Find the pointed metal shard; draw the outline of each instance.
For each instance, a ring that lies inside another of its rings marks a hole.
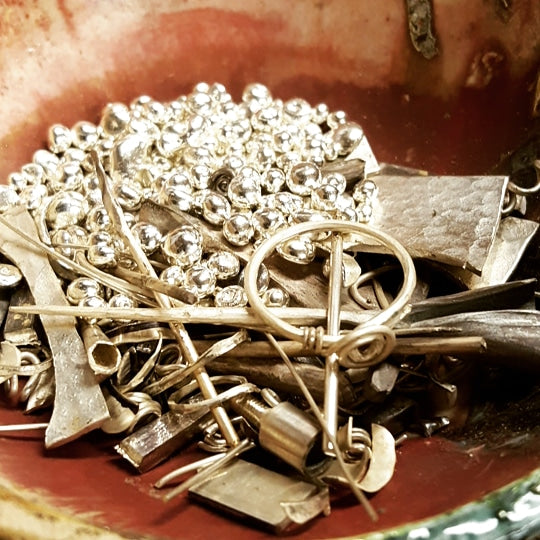
[[[364,161],[364,176],[366,177],[376,175],[380,172],[380,166],[373,152],[366,136],[364,135],[360,141],[350,154],[346,157],[346,161],[357,159]]]
[[[485,262],[480,277],[465,269],[452,268],[451,273],[470,289],[475,289],[487,286],[502,284],[508,280],[518,264],[525,250],[539,228],[540,224],[536,222],[514,217],[507,217],[502,219],[492,247]]]
[[[45,445],[49,448],[62,445],[100,426],[109,416],[104,397],[94,375],[89,366],[86,351],[77,331],[74,318],[67,316],[54,316],[40,315],[49,344],[54,364],[56,388],[53,412],[45,436]],[[31,248],[14,232],[0,221],[0,251],[19,267],[26,280],[37,305],[68,304],[57,278],[47,258],[41,251]],[[15,208],[4,214],[4,218],[9,219],[10,223],[32,237],[39,239],[33,219],[27,211],[21,208]]]
[[[378,188],[378,198],[374,201],[371,225],[395,237],[413,256],[425,258],[468,269],[478,274],[482,271],[499,225],[508,178],[504,176],[386,176],[380,175],[374,179]]]

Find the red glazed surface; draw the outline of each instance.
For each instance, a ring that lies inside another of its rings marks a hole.
[[[508,12],[495,0],[433,0],[435,29],[442,54],[428,62],[410,46],[403,0],[263,1],[164,1],[4,0],[0,4],[0,180],[30,160],[34,151],[45,144],[47,126],[55,122],[70,125],[81,119],[96,121],[102,107],[109,101],[128,101],[143,93],[161,100],[174,99],[200,81],[225,83],[237,100],[244,85],[255,80],[267,84],[277,98],[304,97],[313,103],[324,101],[333,109],[342,109],[363,126],[378,159],[442,173],[475,174],[486,172],[531,133],[534,81],[540,62],[540,4],[535,0],[516,0]],[[112,441],[97,434],[53,452],[45,452],[40,436],[5,436],[0,443],[0,474],[22,486],[46,492],[54,503],[81,512],[96,512],[95,522],[115,530],[167,538],[262,537],[266,535],[224,519],[180,498],[165,506],[151,488],[152,482],[182,461],[193,459],[193,454],[179,458],[146,475],[137,476],[115,456]],[[395,479],[371,500],[382,517],[375,525],[350,498],[334,503],[332,513],[298,535],[302,538],[345,536],[419,520],[466,503],[520,477],[538,466],[537,444],[509,451],[464,451],[455,443],[438,438],[407,442],[399,451]],[[19,423],[22,413],[1,408],[0,423]]]

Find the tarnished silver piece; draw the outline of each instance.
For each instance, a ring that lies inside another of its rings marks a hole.
[[[365,398],[371,401],[383,401],[393,389],[399,374],[399,368],[393,364],[388,362],[384,362],[374,368],[372,372],[366,380],[364,384],[364,394]]]
[[[451,273],[470,289],[474,289],[482,287],[504,283],[508,280],[521,259],[522,255],[539,228],[539,223],[532,221],[509,216],[501,220],[495,239],[486,259],[480,276],[462,268],[450,268]]]
[[[359,483],[359,487],[364,491],[371,493],[377,492],[385,486],[391,479],[393,475],[396,462],[395,440],[391,433],[383,426],[376,424],[372,424],[371,429],[372,433],[371,437],[372,441],[372,454],[369,466],[365,475]]]
[[[117,398],[105,389],[104,394],[110,416],[101,426],[102,431],[109,434],[119,434],[127,431],[134,421],[136,415],[130,408],[123,405],[120,402]]]
[[[22,279],[22,275],[19,269],[14,265],[6,263],[0,263],[0,289],[10,289],[16,286],[20,283]]]
[[[295,524],[304,524],[321,513],[327,513],[329,508],[328,490],[322,489],[322,497],[317,497],[321,489],[314,484],[290,476],[286,476],[242,459],[237,460],[203,483],[189,489],[189,496],[195,500],[218,510],[253,521],[259,525],[276,533],[281,533]]]
[[[242,415],[258,432],[258,441],[262,447],[277,456],[303,474],[313,474],[323,466],[326,460],[320,449],[321,441],[321,430],[315,419],[310,415],[285,400],[270,408],[258,398],[253,395],[244,395],[231,399],[231,406],[235,412]]]
[[[248,451],[255,447],[255,443],[251,439],[247,438],[241,441],[235,446],[231,448],[218,460],[207,466],[192,477],[168,492],[163,498],[166,503],[173,499],[173,498],[190,489],[201,484],[221,470],[225,466],[237,459],[237,457],[243,453]]]
[[[409,31],[409,35],[413,46],[423,57],[429,60],[434,57],[439,53],[436,39],[433,29],[433,20],[431,0],[406,0]]]
[[[16,313],[10,310],[11,308],[34,303],[33,297],[26,284],[22,284],[12,293],[10,301],[10,307],[5,318],[3,334],[5,340],[17,346],[39,346],[41,343],[36,328],[36,317],[29,314]]]
[[[377,176],[378,198],[372,203],[373,213],[370,225],[391,235],[405,247],[412,256],[427,258],[480,273],[484,265],[498,229],[508,178],[503,176],[386,176]]]
[[[118,349],[97,324],[92,324],[85,320],[81,320],[79,324],[81,330],[81,334],[88,356],[88,362],[95,375],[99,378],[107,377],[115,373],[118,369],[121,359],[121,355]]]
[[[77,332],[74,318],[53,316],[40,316],[54,361],[56,391],[52,416],[45,435],[45,445],[50,448],[62,445],[100,426],[110,416],[101,390],[88,364],[86,352],[82,341]],[[17,265],[25,277],[37,305],[48,305],[53,304],[68,305],[58,280],[44,254],[28,248],[14,232],[4,224],[3,219],[9,219],[11,223],[32,237],[37,238],[37,232],[32,218],[25,209],[17,208],[4,215],[0,223],[0,251]]]
[[[540,310],[494,310],[450,315],[417,322],[409,326],[407,332],[410,336],[416,331],[427,337],[430,333],[441,337],[458,336],[480,336],[485,340],[486,350],[482,360],[510,366],[515,369],[528,370],[536,373],[540,371]]]
[[[55,385],[54,368],[51,362],[48,368],[43,371],[40,375],[35,386],[29,396],[26,405],[25,412],[29,413],[49,407],[54,405],[55,389]]]
[[[167,412],[128,436],[115,446],[115,450],[141,473],[150,470],[169,457],[175,452],[193,440],[195,436],[203,430],[213,422],[213,417],[208,407],[202,407],[188,413]]]

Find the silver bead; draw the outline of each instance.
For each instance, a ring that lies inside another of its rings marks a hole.
[[[90,122],[84,121],[78,121],[72,128],[72,139],[74,145],[82,150],[87,151],[93,148],[97,143],[99,139],[99,132],[97,127]]]
[[[177,265],[173,265],[164,269],[160,274],[159,279],[171,285],[178,286],[178,287],[183,286],[185,274],[183,268]]]
[[[111,228],[111,223],[109,215],[103,204],[95,206],[91,209],[86,217],[85,224],[86,229],[90,232],[105,231],[109,231]]]
[[[297,145],[298,138],[293,135],[287,125],[287,128],[280,130],[274,132],[273,137],[273,143],[275,150],[281,153],[289,152],[295,149]]]
[[[348,191],[344,193],[340,194],[336,202],[336,209],[339,211],[349,208],[356,209],[356,203],[352,196]]]
[[[274,105],[270,105],[260,109],[254,113],[251,119],[251,125],[256,130],[269,132],[277,128],[280,124],[282,120],[282,110]]]
[[[27,187],[27,179],[19,172],[13,172],[8,175],[7,179],[7,183],[14,191],[19,192],[23,190],[23,189]]]
[[[72,144],[72,134],[70,129],[63,125],[59,124],[54,124],[49,128],[48,133],[48,146],[51,151],[56,154],[65,152]]]
[[[208,134],[208,120],[202,115],[191,113],[186,120],[186,142],[190,147],[195,148],[200,147],[204,142]]]
[[[274,287],[266,290],[263,295],[263,299],[266,306],[271,307],[285,307],[288,305],[290,298],[288,293],[284,290],[280,288]]]
[[[52,197],[47,206],[46,213],[46,219],[48,226],[52,229],[63,228],[81,223],[88,211],[86,199],[79,193],[75,191],[64,191],[58,193]]]
[[[321,175],[319,167],[309,162],[302,162],[293,166],[287,179],[287,184],[291,192],[302,196],[306,196],[310,194],[312,190],[318,187],[321,182]]]
[[[100,308],[107,307],[107,303],[103,297],[97,296],[89,296],[82,299],[78,304],[79,307]]]
[[[191,184],[193,188],[198,190],[207,189],[210,187],[212,175],[214,171],[207,165],[201,164],[195,166],[191,168],[190,173]]]
[[[327,104],[323,103],[318,103],[312,110],[312,121],[318,124],[322,124],[322,123],[326,122],[329,112],[329,108]]]
[[[158,200],[162,204],[173,207],[184,212],[189,212],[193,205],[193,197],[191,193],[186,191],[181,187],[164,186],[160,191]]]
[[[131,227],[131,231],[140,244],[145,254],[150,255],[154,253],[160,246],[162,241],[162,235],[159,229],[153,224],[146,222],[141,222],[139,221]]]
[[[186,123],[174,122],[173,123],[169,123],[163,126],[161,130],[160,136],[156,142],[156,148],[163,156],[172,157],[176,155],[180,150],[182,148],[187,131],[187,127]]]
[[[202,235],[195,227],[188,225],[184,225],[171,231],[164,236],[162,247],[163,252],[171,264],[176,264],[184,268],[193,265],[198,262],[202,254]]]
[[[299,264],[309,264],[315,259],[316,249],[314,242],[309,238],[305,236],[299,236],[286,241],[278,245],[276,248],[277,253],[286,260]]]
[[[28,210],[32,211],[41,208],[44,202],[48,195],[48,187],[44,184],[38,184],[36,185],[31,185],[22,190],[20,194],[20,201],[25,205]]]
[[[102,285],[94,279],[86,277],[79,277],[70,282],[66,290],[66,296],[69,302],[74,305],[78,305],[81,300],[91,297],[103,297],[104,290]]]
[[[163,103],[160,102],[151,98],[140,104],[138,109],[142,114],[144,118],[157,125],[160,125],[164,123],[168,120],[168,110]]]
[[[347,187],[347,183],[346,179],[344,175],[338,172],[331,172],[323,174],[322,179],[322,185],[331,185],[335,187],[341,195],[345,192]]]
[[[276,193],[280,191],[285,183],[285,175],[281,169],[275,168],[269,168],[261,177],[261,186],[266,192],[271,193]]]
[[[232,252],[223,250],[212,253],[208,258],[207,265],[211,270],[213,270],[218,280],[224,280],[229,279],[237,275],[240,270],[240,261],[236,255]]]
[[[369,204],[365,204],[363,205],[359,205],[356,211],[357,217],[357,221],[361,223],[368,223],[371,219],[373,212],[372,206]]]
[[[235,246],[245,246],[250,242],[254,234],[254,228],[251,219],[251,214],[247,213],[235,213],[223,222],[222,233],[228,242]]]
[[[87,242],[89,246],[96,245],[113,245],[113,236],[108,231],[102,230],[98,231],[92,232],[88,235]]]
[[[168,173],[163,176],[162,185],[164,187],[172,187],[176,188],[181,189],[190,194],[193,190],[191,183],[191,178],[190,174],[188,170],[184,168],[177,168],[172,174]]]
[[[268,288],[270,283],[270,275],[267,268],[265,264],[261,264],[258,271],[257,279],[256,283],[259,294],[263,294]],[[244,287],[244,275],[245,271],[244,269],[239,273],[238,285]]]
[[[80,162],[76,161],[68,161],[60,164],[57,168],[55,174],[50,183],[54,191],[71,190],[76,191],[80,190],[83,184],[83,173],[80,167]]]
[[[304,124],[311,120],[312,113],[312,109],[309,103],[305,100],[301,98],[294,98],[285,102],[283,108],[285,114],[295,121]]]
[[[160,133],[159,127],[153,122],[148,119],[141,116],[137,116],[134,112],[127,127],[126,133],[131,134],[145,138],[148,142],[150,144],[154,143],[159,137]]]
[[[363,129],[358,124],[350,122],[341,124],[335,128],[332,138],[338,147],[338,152],[340,156],[348,155],[358,144],[364,136]]]
[[[76,252],[84,248],[88,243],[88,236],[86,232],[82,227],[76,226],[59,229],[51,232],[51,242],[55,249],[70,259],[74,259]]]
[[[230,217],[231,209],[231,205],[225,196],[219,193],[211,191],[208,191],[202,203],[202,214],[205,220],[214,225],[221,225]]]
[[[280,210],[285,216],[294,215],[301,211],[304,207],[304,200],[301,196],[285,191],[267,196],[267,202],[268,206]]]
[[[43,149],[38,149],[33,155],[32,161],[36,164],[42,167],[46,178],[52,178],[54,175],[56,170],[60,163],[58,156],[51,152],[47,150]]]
[[[278,230],[286,225],[286,218],[280,210],[273,208],[262,208],[255,211],[252,216],[252,220],[255,238],[266,238],[272,235]]]
[[[337,210],[334,216],[336,220],[337,219],[344,221],[355,222],[359,221],[359,217],[358,213],[355,208],[345,207]]]
[[[117,257],[117,252],[113,245],[104,242],[91,245],[88,247],[86,256],[89,263],[98,268],[112,268],[117,265],[118,260]]]
[[[313,209],[331,212],[336,209],[336,203],[339,196],[340,195],[338,189],[334,186],[329,184],[325,184],[313,190],[311,194],[311,205]]]
[[[129,296],[122,293],[116,293],[111,296],[108,300],[107,305],[113,308],[133,308],[137,307],[137,303],[134,299]]]
[[[236,285],[231,285],[216,291],[214,297],[214,305],[217,307],[244,307],[247,305],[248,301],[247,295],[243,287]]]
[[[111,137],[116,137],[123,133],[127,126],[131,118],[131,114],[129,109],[124,103],[108,103],[102,111],[101,115],[100,126],[105,134]]]
[[[201,116],[206,117],[210,116],[213,111],[213,101],[211,97],[207,92],[196,91],[187,96],[187,105],[192,112]]]
[[[347,114],[343,111],[335,111],[327,114],[326,122],[329,128],[334,129],[338,127],[338,126],[347,122]]]
[[[27,185],[31,185],[40,184],[45,180],[45,173],[43,168],[41,165],[34,163],[29,163],[21,166],[21,173]]]
[[[299,151],[294,150],[287,152],[280,155],[276,158],[276,165],[281,169],[287,174],[291,171],[292,167],[297,164],[302,162],[303,160],[302,156]]]
[[[213,294],[216,286],[216,276],[213,270],[211,270],[206,264],[195,264],[185,271],[184,285],[187,290],[199,298],[203,298]]]
[[[15,189],[11,186],[4,185],[0,185],[0,212],[4,212],[14,206],[20,202],[20,198]]]
[[[353,199],[359,204],[363,204],[367,203],[371,201],[376,197],[377,193],[377,186],[373,181],[369,180],[361,180],[355,184],[352,193]]]
[[[130,180],[136,175],[142,164],[147,162],[149,149],[151,141],[145,134],[129,134],[119,139],[110,152],[110,160],[111,178],[116,181]]]
[[[293,224],[297,224],[309,222],[316,223],[330,218],[330,214],[324,211],[312,209],[303,209],[298,212],[290,216],[290,222]],[[302,235],[306,238],[309,238],[315,241],[320,241],[329,236],[329,232],[325,231],[318,231]]]
[[[122,208],[123,210],[132,212],[139,209],[143,200],[143,195],[142,188],[137,183],[133,182],[121,181],[123,182],[118,182],[113,185],[113,193],[118,203]]]
[[[272,101],[272,97],[269,89],[265,86],[259,83],[252,83],[245,87],[242,96],[242,101],[248,106],[250,111],[253,113],[265,107],[269,106]]]
[[[199,145],[197,146],[190,146],[184,149],[182,153],[182,163],[189,168],[203,165],[213,170],[216,162],[216,158],[212,151]],[[204,138],[205,134],[200,136]]]
[[[232,205],[238,208],[253,208],[258,206],[261,198],[261,186],[260,175],[253,167],[245,166],[231,180],[228,187],[228,197]]]

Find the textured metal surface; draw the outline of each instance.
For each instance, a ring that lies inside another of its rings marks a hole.
[[[53,412],[45,436],[46,447],[54,447],[68,442],[100,426],[109,416],[107,405],[95,376],[89,366],[86,351],[77,331],[74,318],[67,316],[52,316],[42,315],[41,320],[48,340],[54,363],[56,387]],[[67,300],[45,254],[25,246],[17,235],[4,225],[0,223],[0,251],[19,267],[26,279],[36,305],[67,305]],[[5,216],[14,225],[34,238],[38,238],[33,219],[26,210],[16,209]]]
[[[286,476],[241,459],[237,460],[205,483],[194,487],[189,490],[189,495],[198,501],[223,511],[256,523],[275,532],[281,532],[294,523],[281,504],[286,503],[307,501],[317,493],[318,489],[315,485],[290,476]],[[323,510],[327,504],[319,507],[315,515]]]
[[[496,234],[495,240],[482,269],[482,274],[479,276],[465,269],[453,268],[452,273],[470,289],[505,283],[517,266],[526,248],[538,230],[540,224],[533,221],[512,217],[502,219]]]
[[[118,453],[129,462],[140,472],[146,472],[168,458],[176,451],[190,442],[198,433],[212,422],[212,414],[206,406],[195,411],[182,414],[170,411],[141,428],[121,441],[115,448]]]
[[[378,196],[373,205],[372,225],[393,236],[405,246],[413,256],[427,258],[480,273],[484,265],[500,222],[500,214],[508,179],[504,176],[386,176],[380,175],[374,179],[378,187]]]

